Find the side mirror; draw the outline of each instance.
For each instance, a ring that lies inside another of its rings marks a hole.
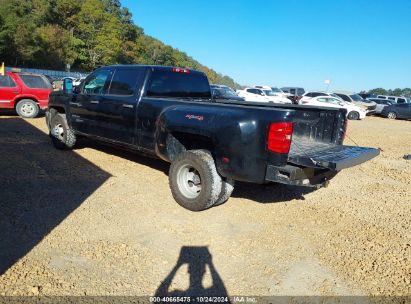
[[[71,94],[73,91],[73,80],[69,78],[65,78],[63,82],[63,91],[67,94]]]

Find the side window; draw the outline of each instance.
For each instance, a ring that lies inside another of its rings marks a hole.
[[[8,75],[2,76],[0,74],[0,87],[3,87],[7,88],[12,87],[16,87],[16,85],[13,79]]]
[[[32,88],[46,89],[50,89],[51,87],[51,85],[44,79],[40,76],[34,75],[28,75],[20,74],[20,77],[21,79],[27,87]]]
[[[297,92],[298,96],[302,96],[305,92],[305,90],[301,88],[297,89]]]
[[[84,94],[97,95],[105,94],[106,88],[107,79],[109,78],[110,72],[109,70],[99,70],[92,74],[86,79],[84,84],[83,91]]]
[[[136,69],[120,69],[116,70],[112,79],[110,85],[108,92],[109,95],[115,95],[130,96],[135,94],[137,89],[137,84],[140,84],[143,79],[146,70],[142,68]]]
[[[318,98],[317,100],[320,102],[328,102],[327,98]]]
[[[395,101],[395,97],[388,97],[389,100],[391,100]]]
[[[336,94],[343,99],[345,101],[351,102],[350,98],[346,95],[340,94]]]
[[[259,90],[253,89],[247,89],[247,92],[250,93],[254,94],[258,94],[257,91]]]
[[[398,98],[397,101],[397,103],[406,103],[406,100],[403,98]]]
[[[256,90],[256,94],[259,95],[265,95],[262,90]]]
[[[314,93],[308,93],[304,96],[311,97],[316,97],[314,95],[316,94]]]
[[[290,89],[289,92],[293,95],[297,94],[296,93],[296,89]]]

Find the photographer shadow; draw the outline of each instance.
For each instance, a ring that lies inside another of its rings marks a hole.
[[[212,256],[207,247],[203,246],[199,247],[182,246],[177,263],[166,278],[162,282],[155,293],[155,297],[196,297],[200,296],[205,297],[228,297],[227,291],[221,278],[214,266],[212,260]],[[189,287],[185,290],[174,289],[176,290],[170,290],[173,280],[180,268],[187,264],[189,277]],[[212,283],[210,287],[203,287],[203,280],[207,270],[207,267],[211,276]]]

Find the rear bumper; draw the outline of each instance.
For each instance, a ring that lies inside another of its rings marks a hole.
[[[339,172],[333,170],[325,169],[311,168],[307,167],[305,168],[288,164],[288,165],[280,167],[269,165],[267,167],[265,180],[268,182],[274,182],[291,185],[313,187],[318,187],[327,186],[328,182]]]
[[[48,100],[39,100],[39,106],[42,110],[46,110],[48,106]]]

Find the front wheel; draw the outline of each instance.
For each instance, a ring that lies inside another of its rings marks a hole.
[[[25,118],[33,118],[37,116],[39,112],[39,108],[38,104],[34,101],[30,99],[22,99],[17,103],[16,107],[16,111],[19,116]]]
[[[213,157],[207,150],[191,150],[179,154],[175,160],[171,163],[169,174],[169,183],[172,194],[177,203],[188,210],[195,211],[201,211],[210,208],[219,200],[222,189],[222,180],[217,171]]]
[[[50,127],[50,136],[53,144],[57,149],[64,150],[69,150],[73,148],[76,142],[76,136],[74,132],[70,127],[67,122],[66,115],[58,113],[51,118]]]
[[[396,119],[397,118],[397,114],[394,112],[389,112],[387,115],[388,118],[391,119]]]
[[[359,113],[355,111],[351,111],[350,113],[349,111],[348,118],[348,119],[353,120],[358,120],[360,118],[360,114]]]

